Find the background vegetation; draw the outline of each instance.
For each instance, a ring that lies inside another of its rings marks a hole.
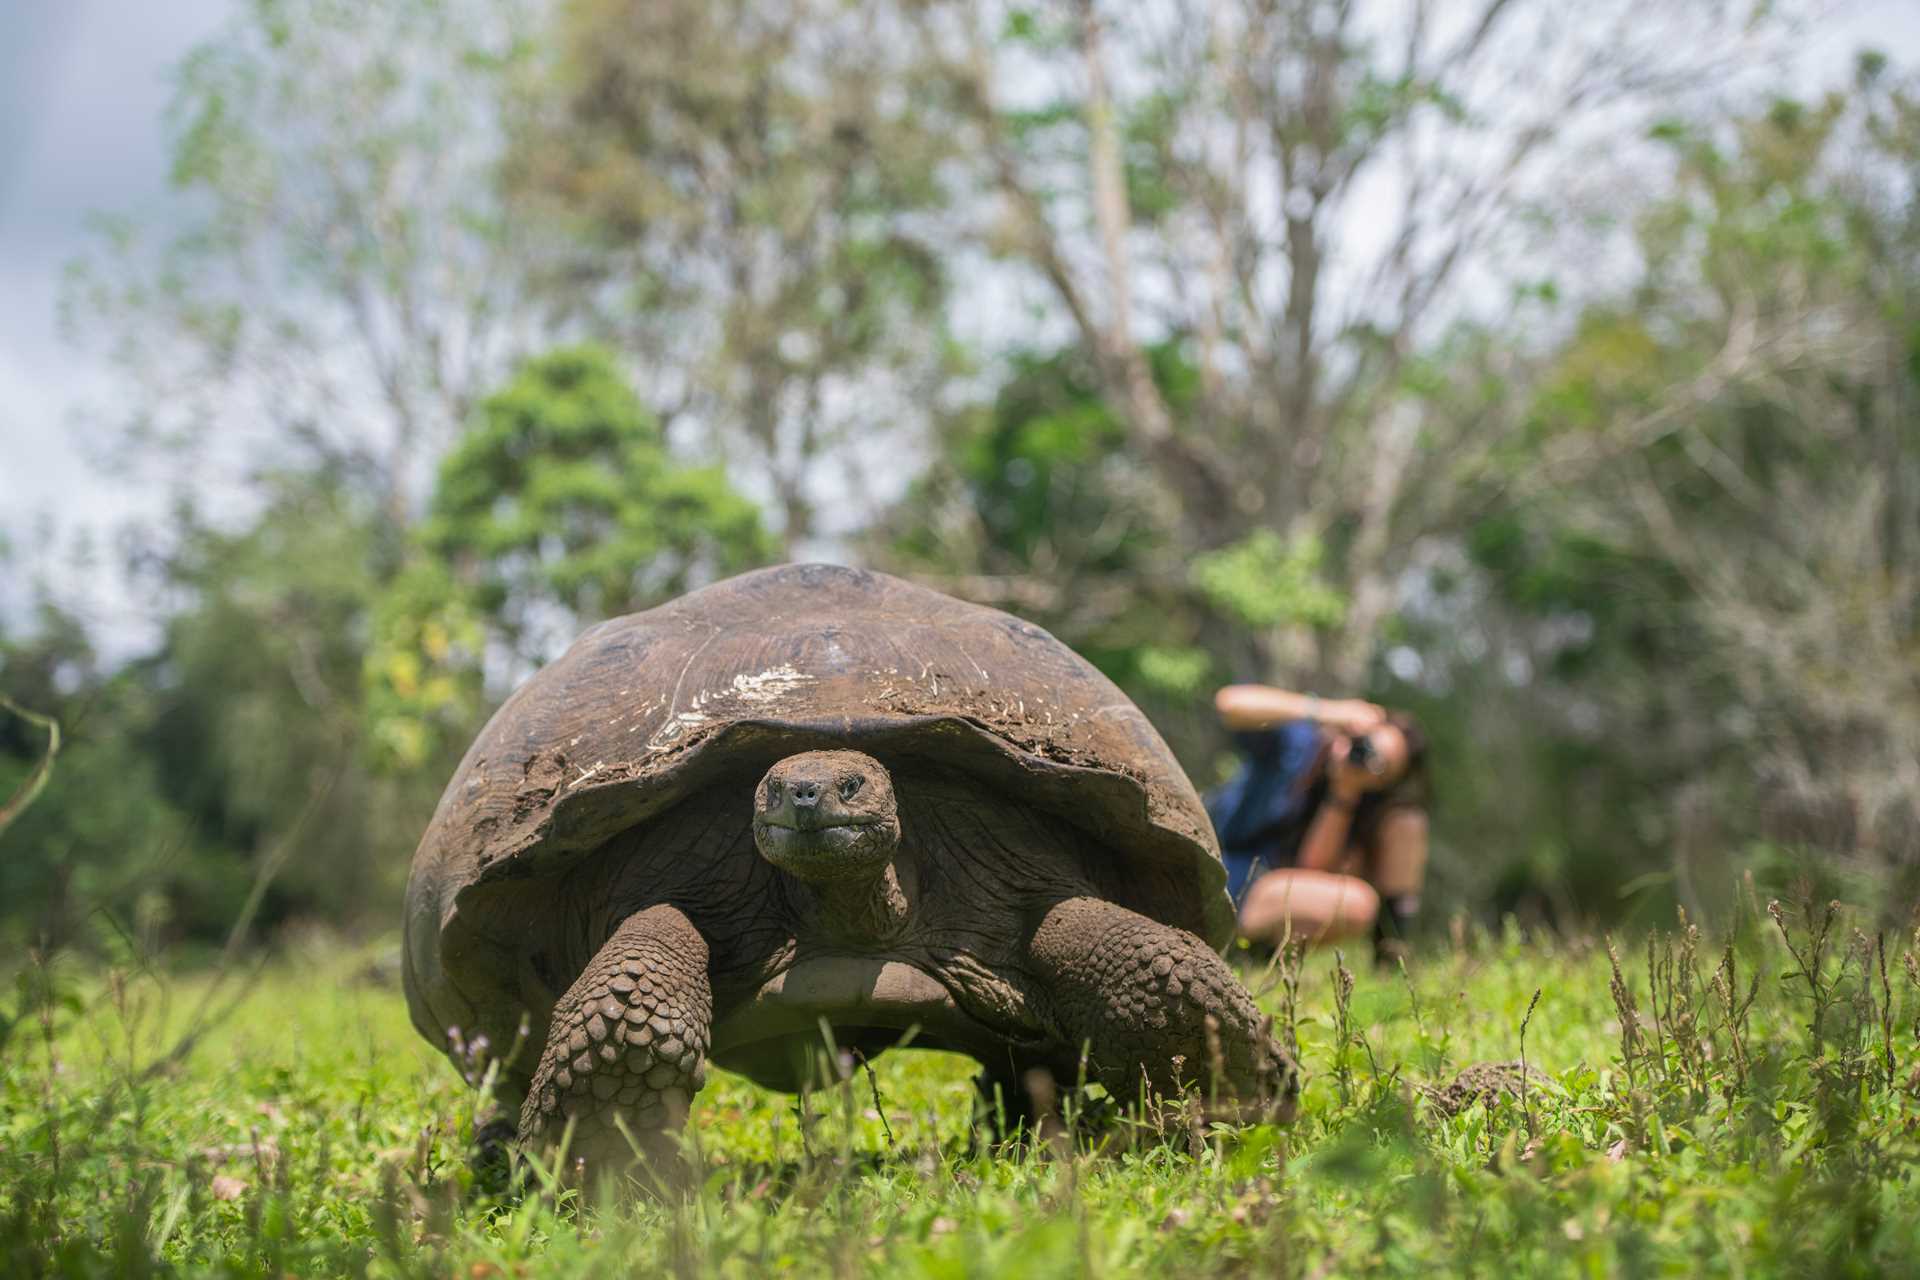
[[[1534,0],[993,5],[893,0],[684,3],[655,0],[241,0],[227,28],[180,66],[169,136],[186,229],[169,239],[114,217],[71,276],[64,321],[123,376],[96,443],[130,481],[169,496],[166,516],[123,531],[113,568],[159,623],[150,649],[82,623],[65,588],[74,562],[62,539],[13,543],[5,568],[38,586],[1,627],[0,795],[45,784],[0,830],[0,939],[10,946],[243,949],[299,924],[370,936],[392,928],[408,856],[456,756],[503,694],[585,625],[756,564],[812,555],[867,563],[1030,616],[1094,659],[1148,708],[1202,786],[1225,768],[1206,700],[1216,682],[1258,678],[1410,706],[1432,726],[1438,783],[1434,919],[1456,908],[1566,926],[1721,909],[1741,869],[1773,887],[1807,876],[1904,920],[1920,863],[1920,560],[1920,105],[1911,71],[1866,52],[1839,82],[1812,86],[1777,60],[1818,16],[1793,5],[1603,3],[1575,21]]]

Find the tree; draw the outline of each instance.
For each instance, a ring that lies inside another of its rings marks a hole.
[[[137,733],[151,715],[152,699],[136,679],[110,676],[93,667],[81,628],[55,610],[0,643],[0,676],[11,696],[45,709],[62,727],[62,751],[39,796],[0,835],[0,943],[18,955],[26,946],[53,948],[126,934],[151,938],[170,933],[183,901],[197,898],[204,864],[190,824],[172,806]],[[46,735],[11,719],[0,727],[0,788],[10,792],[29,777],[46,750]],[[53,667],[68,673],[57,688],[47,677]],[[75,671],[85,671],[84,683],[69,685]]]
[[[491,650],[514,678],[559,653],[582,626],[650,606],[704,583],[768,561],[774,551],[755,506],[735,492],[718,466],[687,466],[672,459],[658,427],[605,349],[589,346],[558,350],[528,361],[507,385],[483,402],[468,428],[441,462],[429,513],[415,534],[416,556],[383,602],[368,667],[381,748],[405,764],[418,763],[437,729],[472,728],[472,713],[484,698],[483,666]]]
[[[1647,664],[1629,690],[1666,710],[1677,788],[1669,792],[1669,827],[1684,856],[1754,835],[1810,845],[1869,866],[1920,867],[1920,686],[1913,677],[1920,648],[1920,434],[1920,235],[1914,174],[1920,171],[1920,98],[1866,57],[1856,89],[1809,105],[1783,99],[1757,117],[1662,128],[1674,155],[1675,187],[1640,218],[1645,270],[1628,294],[1591,308],[1550,366],[1524,426],[1533,447],[1511,477],[1529,539],[1582,540],[1618,565],[1628,596],[1654,604],[1637,622],[1685,646],[1684,664]]]
[[[155,246],[129,218],[105,219],[102,252],[75,267],[64,305],[69,332],[104,349],[125,377],[116,409],[132,465],[168,459],[175,482],[198,492],[241,492],[258,469],[319,464],[354,469],[380,490],[390,538],[414,516],[419,476],[482,392],[521,356],[544,345],[567,300],[530,285],[543,246],[539,226],[502,194],[496,172],[510,124],[508,85],[522,64],[529,7],[518,0],[404,0],[370,7],[325,0],[244,0],[226,29],[183,61],[171,110],[172,178],[184,198],[185,231]]]
[[[1246,634],[1239,673],[1363,683],[1416,544],[1460,515],[1443,500],[1465,490],[1431,473],[1470,468],[1493,447],[1481,419],[1444,419],[1424,411],[1436,345],[1484,299],[1536,281],[1555,265],[1523,250],[1576,162],[1592,164],[1595,146],[1632,137],[1648,118],[1789,29],[1773,19],[1706,6],[1607,5],[1572,23],[1547,4],[1359,5],[1343,0],[1187,0],[1118,12],[1091,0],[1036,6],[924,5],[921,28],[979,162],[975,235],[1020,269],[1088,355],[1131,451],[1159,491],[1159,517],[1193,575],[1181,586]],[[1194,399],[1176,412],[1153,375],[1151,350],[1180,342],[1199,375]],[[1305,612],[1255,605],[1260,583],[1276,573],[1298,581]]]
[[[1207,645],[1206,614],[1193,606],[1175,544],[1157,518],[1157,504],[1124,447],[1125,427],[1103,395],[1090,359],[1076,347],[1047,353],[1017,352],[1007,360],[1008,376],[990,404],[960,413],[946,423],[946,462],[923,475],[867,541],[874,557],[893,569],[966,598],[995,601],[1063,636],[1146,707],[1177,747],[1198,765],[1206,737],[1192,721],[1217,664]],[[1176,344],[1151,351],[1154,375],[1171,405],[1190,402],[1197,373]]]
[[[372,549],[382,535],[381,495],[349,486],[341,476],[291,474],[262,481],[268,499],[258,517],[236,531],[180,511],[174,541],[156,552],[147,573],[172,606],[156,653],[110,670],[99,661],[83,627],[54,605],[44,607],[39,624],[0,644],[0,674],[10,695],[53,712],[66,733],[60,762],[39,801],[5,832],[0,868],[0,936],[45,944],[250,940],[256,930],[306,916],[350,928],[374,922],[397,896],[413,844],[451,761],[407,775],[376,775],[357,748],[363,713],[359,671],[369,609],[377,591]],[[0,724],[0,787],[27,758],[26,736]]]
[[[943,201],[939,173],[953,151],[898,51],[907,46],[899,7],[880,0],[800,0],[772,5],[741,0],[571,0],[557,10],[555,64],[539,89],[516,151],[516,185],[561,211],[581,237],[567,269],[601,291],[600,331],[640,363],[653,402],[676,433],[697,435],[734,460],[736,473],[765,493],[788,554],[858,528],[872,517],[928,422],[926,406],[955,361],[940,324],[949,267],[932,217]]]
[[[481,397],[585,310],[593,289],[557,268],[546,226],[502,180],[501,162],[517,129],[534,7],[515,0],[412,0],[371,8],[318,0],[244,0],[228,29],[184,62],[170,128],[187,231],[155,249],[127,222],[110,223],[103,253],[76,269],[66,314],[77,336],[104,344],[126,379],[120,457],[140,476],[163,475],[178,496],[166,536],[139,539],[134,569],[167,613],[158,653],[83,686],[116,714],[92,719],[63,695],[50,702],[74,731],[61,771],[15,832],[34,852],[16,863],[20,909],[41,911],[49,938],[73,937],[86,914],[151,923],[158,936],[206,938],[311,913],[354,924],[364,904],[390,901],[442,779],[499,689],[571,626],[758,560],[767,550],[756,511],[711,470],[676,463],[651,418],[602,353],[574,349],[544,358],[483,406]]]
[[[1395,617],[1378,697],[1416,709],[1440,742],[1442,827],[1466,820],[1472,843],[1444,851],[1438,869],[1449,895],[1570,915],[1624,910],[1623,881],[1648,920],[1714,907],[1742,867],[1773,878],[1773,891],[1839,893],[1844,878],[1863,871],[1891,921],[1914,899],[1920,830],[1911,799],[1920,715],[1911,659],[1920,645],[1911,572],[1920,445],[1914,433],[1914,96],[1869,58],[1854,90],[1810,104],[1782,101],[1750,114],[1676,117],[1655,127],[1667,161],[1632,220],[1637,252],[1617,285],[1576,310],[1571,328],[1542,350],[1476,343],[1445,361],[1441,402],[1494,420],[1504,444],[1471,479],[1472,518],[1456,539],[1430,541],[1421,561],[1420,592]]]

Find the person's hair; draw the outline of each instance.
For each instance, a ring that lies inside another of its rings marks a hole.
[[[1406,746],[1407,760],[1401,778],[1378,794],[1383,799],[1382,808],[1397,804],[1430,808],[1433,799],[1428,764],[1428,738],[1413,716],[1403,711],[1388,712],[1386,722],[1400,731]]]

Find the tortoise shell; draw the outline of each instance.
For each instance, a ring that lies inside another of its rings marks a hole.
[[[875,572],[812,564],[767,568],[708,586],[655,609],[598,624],[519,688],[490,719],[453,776],[413,857],[406,902],[406,985],[416,1024],[437,1043],[465,1008],[491,1003],[481,989],[512,985],[514,978],[460,944],[462,898],[484,885],[561,871],[708,785],[738,783],[743,806],[762,771],[784,754],[836,746],[856,748],[887,762],[926,757],[974,776],[989,793],[1006,794],[1067,820],[1123,864],[1114,868],[1112,896],[1123,905],[1224,947],[1233,927],[1216,840],[1199,798],[1167,746],[1137,707],[1107,677],[1045,631],[1016,617]]]

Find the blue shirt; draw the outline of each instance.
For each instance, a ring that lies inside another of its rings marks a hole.
[[[1313,797],[1309,777],[1322,749],[1322,736],[1316,722],[1298,719],[1260,730],[1233,733],[1232,737],[1243,761],[1237,773],[1207,798],[1207,810],[1215,828],[1228,872],[1228,891],[1237,909],[1252,881],[1263,871],[1292,864],[1309,816]]]

